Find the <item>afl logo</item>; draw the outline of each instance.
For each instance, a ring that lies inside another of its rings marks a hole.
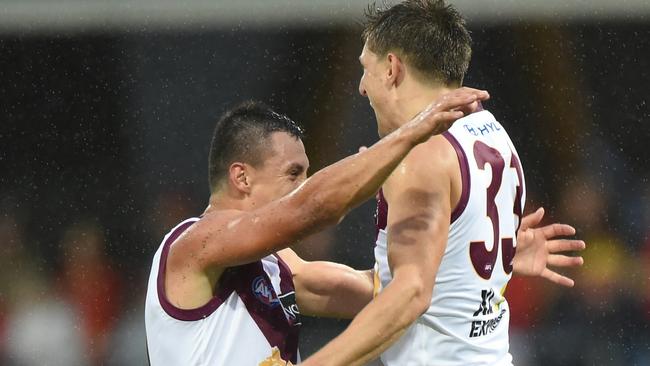
[[[270,307],[274,308],[280,304],[280,300],[276,297],[272,288],[270,284],[266,280],[263,276],[258,276],[253,280],[252,285],[252,291],[256,298],[261,302]]]

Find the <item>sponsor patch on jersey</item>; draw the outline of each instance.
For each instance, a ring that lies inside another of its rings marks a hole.
[[[252,282],[252,291],[256,298],[261,302],[269,307],[273,308],[280,305],[280,300],[276,297],[272,287],[263,276],[257,276]]]
[[[471,322],[469,337],[471,338],[484,336],[493,332],[499,325],[506,311],[505,309],[501,309],[500,313],[495,317],[485,320],[475,320]],[[492,305],[495,295],[493,289],[481,290],[481,301],[479,307],[473,314],[474,317],[489,315],[494,314],[493,307],[496,306],[498,310],[498,304]]]
[[[484,315],[493,314],[492,304],[491,304],[495,294],[493,290],[489,289],[490,290],[481,290],[481,297],[482,299],[478,309],[473,315],[475,317],[481,314]]]
[[[301,321],[300,312],[296,302],[295,293],[296,292],[292,291],[279,296],[285,315],[287,319],[292,326],[296,326],[301,325]]]
[[[506,311],[505,309],[502,309],[500,313],[497,317],[491,319],[485,320],[480,320],[472,321],[469,336],[471,338],[484,336],[493,332],[497,328],[501,321]]]

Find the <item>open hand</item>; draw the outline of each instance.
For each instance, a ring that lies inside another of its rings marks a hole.
[[[549,269],[549,266],[558,267],[570,267],[581,266],[584,262],[582,257],[578,256],[574,257],[556,253],[571,251],[580,251],[585,249],[586,245],[582,240],[555,239],[559,236],[569,236],[575,234],[575,229],[569,225],[557,223],[538,228],[534,227],[540,223],[544,215],[544,208],[539,208],[535,213],[525,216],[522,220],[520,228],[517,234],[517,243],[516,252],[513,262],[514,273],[527,276],[540,276],[556,284],[568,287],[574,287],[574,280]]]

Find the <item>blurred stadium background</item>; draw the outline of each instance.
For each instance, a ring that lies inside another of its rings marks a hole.
[[[0,365],[146,365],[143,304],[151,257],[166,231],[182,219],[202,213],[208,197],[207,152],[214,121],[224,109],[247,98],[261,99],[305,125],[312,172],[377,140],[372,110],[356,90],[361,72],[357,59],[362,45],[359,35],[365,0],[192,1],[2,0],[0,10]],[[514,278],[508,289],[513,315],[511,323],[512,350],[517,365],[650,365],[650,133],[650,3],[645,0],[552,1],[452,0],[467,18],[474,40],[474,55],[465,84],[490,90],[493,99],[486,106],[506,125],[518,146],[528,181],[528,211],[541,205],[547,208],[547,222],[559,220],[576,225],[579,236],[589,242],[584,269],[572,273],[578,283],[573,290],[558,289],[538,280]],[[374,203],[369,202],[354,212],[338,227],[305,241],[298,249],[308,258],[331,259],[362,268],[371,266]],[[307,356],[342,329],[346,322],[309,318],[303,330],[302,353]]]

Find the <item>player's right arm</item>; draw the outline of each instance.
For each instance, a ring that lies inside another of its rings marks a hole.
[[[290,245],[299,239],[341,220],[350,209],[372,197],[387,177],[413,147],[426,140],[433,134],[438,134],[447,130],[453,122],[465,114],[460,111],[470,112],[477,107],[477,101],[489,98],[488,92],[467,88],[461,88],[451,92],[429,106],[415,118],[367,149],[327,167],[316,173],[288,195],[267,205],[251,211],[223,211],[208,213],[200,220],[189,228],[176,242],[172,250],[183,251],[184,265],[196,265],[201,269],[223,268],[253,262]]]

